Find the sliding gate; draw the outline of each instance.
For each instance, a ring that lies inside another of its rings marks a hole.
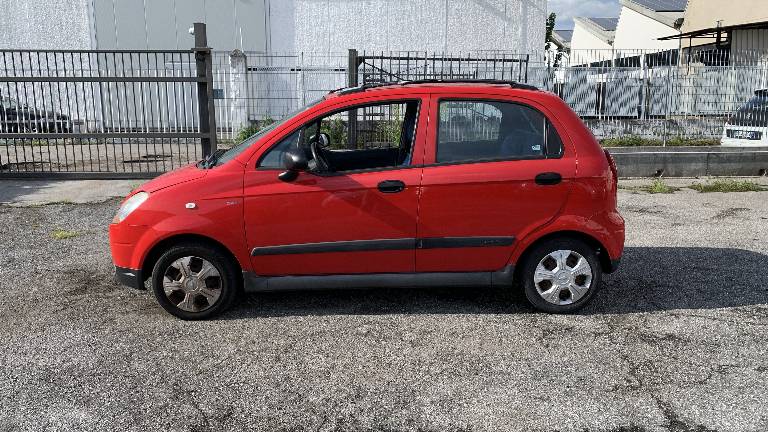
[[[210,50],[207,46],[204,25],[195,23],[195,48],[188,50],[160,51],[154,50],[0,50],[0,177],[27,177],[122,178],[150,177],[203,158],[216,144]]]

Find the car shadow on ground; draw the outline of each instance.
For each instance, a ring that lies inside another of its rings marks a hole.
[[[765,273],[768,268],[768,256],[757,252],[728,248],[684,247],[627,247],[620,268],[615,274],[604,276],[602,289],[592,303],[583,310],[581,314],[620,314],[685,309],[711,309],[768,304],[768,284]],[[417,288],[352,290],[304,291],[248,294],[241,305],[225,315],[223,319],[235,319],[255,317],[326,315],[433,314],[500,314],[533,312],[522,294],[502,289],[476,288]]]

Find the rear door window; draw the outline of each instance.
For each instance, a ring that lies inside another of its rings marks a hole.
[[[551,157],[559,157],[562,153],[562,143],[556,130],[542,113],[523,104],[495,101],[459,100],[442,100],[439,106],[438,140],[436,158],[436,163],[452,163],[491,160],[533,159]]]

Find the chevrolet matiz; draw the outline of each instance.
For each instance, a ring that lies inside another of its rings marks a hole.
[[[578,311],[597,294],[603,274],[616,270],[624,247],[624,222],[617,210],[617,174],[615,164],[574,112],[554,94],[511,82],[489,81],[456,82],[427,80],[362,86],[338,90],[271,125],[229,150],[216,152],[204,160],[163,175],[137,188],[124,200],[110,226],[110,242],[117,280],[136,289],[150,286],[162,308],[181,319],[212,318],[232,306],[240,292],[352,288],[448,286],[521,288],[534,308],[555,314]]]

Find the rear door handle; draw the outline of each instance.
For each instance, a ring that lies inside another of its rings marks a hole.
[[[384,180],[378,184],[378,190],[384,193],[397,193],[403,191],[405,188],[405,183],[399,180]]]
[[[543,185],[554,185],[559,184],[562,180],[561,174],[554,172],[547,172],[545,173],[541,173],[535,176],[535,180],[536,184]]]

